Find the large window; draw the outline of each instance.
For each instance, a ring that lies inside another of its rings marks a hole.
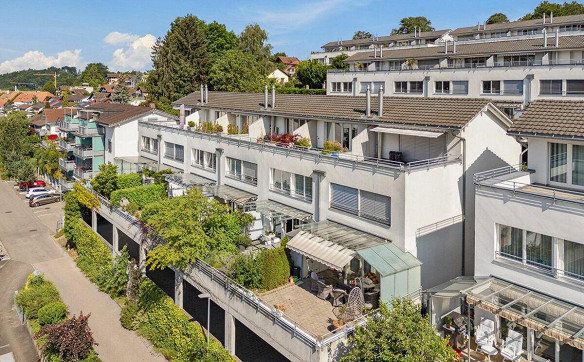
[[[252,184],[257,186],[257,164],[228,157],[226,158],[227,166],[226,173],[228,177],[240,180],[244,182]]]
[[[184,147],[181,145],[176,144],[168,142],[165,142],[165,158],[174,160],[179,162],[183,162],[184,160]]]
[[[312,179],[313,178],[276,169],[272,169],[272,175],[271,190],[308,201],[312,201]]]
[[[409,92],[411,93],[415,93],[419,94],[423,93],[423,82],[421,81],[411,81],[413,82],[409,82],[410,87]]]
[[[468,90],[469,86],[468,85],[468,81],[453,81],[452,84],[452,94],[463,95],[464,95],[468,94]]]
[[[530,265],[545,269],[551,269],[552,265],[552,238],[549,236],[517,228],[504,225],[499,225],[499,251],[501,256],[526,263]]]
[[[407,82],[403,81],[398,81],[394,82],[394,93],[407,93]]]
[[[564,240],[564,272],[569,276],[584,279],[584,244],[581,244],[566,240]]]
[[[448,81],[436,81],[435,84],[435,93],[440,94],[450,94],[450,82]]]
[[[336,184],[331,184],[331,198],[330,206],[332,208],[356,215],[360,217],[384,224],[390,224],[391,218],[391,199],[387,196]]]
[[[487,94],[500,94],[501,92],[501,82],[499,81],[483,81],[482,84],[482,93]]]
[[[196,149],[192,149],[192,166],[214,171],[216,170],[216,155],[211,152],[207,152],[200,150]]]
[[[569,144],[561,143],[549,143],[549,178],[550,182],[566,184],[584,188],[584,145]]]
[[[584,145],[572,145],[571,148],[572,166],[572,170],[571,174],[573,179],[571,180],[573,185],[584,186]]]
[[[584,95],[584,80],[567,80],[566,83],[566,94],[573,95]]]
[[[543,95],[562,95],[562,80],[540,80],[540,94]]]
[[[510,95],[519,95],[523,94],[523,80],[505,80],[503,83],[503,94]]]
[[[158,152],[158,139],[144,136],[142,136],[142,150],[150,153],[157,154]]]

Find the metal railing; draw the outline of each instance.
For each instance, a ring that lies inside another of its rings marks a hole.
[[[61,168],[62,169],[66,171],[73,171],[75,168],[76,164],[74,160],[68,161],[70,160],[66,160],[63,158],[59,158],[59,164]]]
[[[564,269],[556,268],[551,265],[529,260],[523,257],[499,251],[496,251],[495,254],[498,259],[503,259],[506,261],[533,271],[558,279],[584,285],[584,275],[571,272]]]
[[[84,126],[80,125],[77,132],[81,135],[84,136],[95,136],[100,135],[104,133],[101,127],[92,127]]]
[[[66,121],[62,121],[58,122],[58,127],[63,131],[69,132],[73,132],[78,131],[79,127],[79,124],[77,123],[73,123]]]
[[[73,140],[72,141],[68,141],[64,139],[60,139],[62,140],[59,140],[59,147],[66,152],[71,151],[75,148],[75,144]]]
[[[75,168],[74,171],[74,176],[80,179],[89,179],[93,178],[94,174],[93,170],[86,170],[79,168]]]
[[[323,149],[311,147],[302,147],[289,143],[274,143],[243,136],[231,136],[213,133],[207,133],[194,130],[182,129],[177,126],[172,126],[153,123],[146,121],[142,121],[139,123],[143,126],[161,131],[166,130],[172,133],[176,133],[184,135],[197,137],[201,139],[215,142],[221,144],[231,145],[264,151],[276,152],[292,156],[296,156],[301,159],[310,160],[305,156],[311,156],[313,161],[317,163],[325,162],[335,164],[344,165],[352,169],[359,168],[387,169],[391,171],[406,172],[424,168],[438,166],[461,161],[462,155],[452,155],[448,154],[434,158],[409,162],[399,162],[381,158],[371,157],[343,152],[325,152]]]
[[[90,157],[101,156],[104,154],[104,150],[95,150],[92,148],[87,148],[80,146],[75,146],[74,150],[73,151],[75,155],[81,158],[86,158]]]
[[[474,173],[473,178],[474,182],[476,183],[490,179],[503,176],[512,174],[518,172],[527,171],[526,165],[509,165],[502,167],[480,172]]]

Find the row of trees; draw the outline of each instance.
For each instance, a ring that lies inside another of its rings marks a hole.
[[[558,3],[547,1],[542,1],[533,11],[520,18],[520,20],[525,20],[542,19],[545,13],[548,17],[552,13],[556,16],[563,16],[584,14],[584,5],[576,1]],[[399,27],[392,30],[392,34],[413,33],[416,28],[420,31],[426,32],[435,30],[430,20],[423,16],[409,17],[401,19]],[[490,16],[486,21],[487,24],[492,24],[510,22],[508,16],[500,11]],[[373,34],[367,31],[359,30],[354,33],[353,39],[364,39],[373,37]]]

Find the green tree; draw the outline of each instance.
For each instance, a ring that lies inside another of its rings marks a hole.
[[[392,35],[393,34],[414,33],[414,29],[416,28],[420,31],[424,32],[436,30],[432,26],[430,20],[423,16],[419,16],[417,17],[408,17],[400,19],[400,26],[392,31]]]
[[[371,38],[373,37],[372,33],[371,33],[367,31],[360,30],[355,32],[352,39],[354,40],[361,39],[366,39]]]
[[[219,91],[238,92],[258,92],[266,79],[262,74],[261,67],[253,56],[238,50],[229,50],[222,55],[221,58],[216,61],[211,68],[209,77],[212,88]]]
[[[162,269],[169,266],[184,269],[199,259],[205,259],[215,253],[227,251],[233,253],[237,251],[235,241],[242,232],[244,227],[252,221],[250,215],[238,211],[232,212],[225,206],[204,196],[200,190],[191,188],[185,196],[171,198],[146,205],[141,214],[141,220],[166,242],[158,245],[148,253],[147,264],[154,269]]]
[[[348,55],[344,53],[332,58],[331,57],[331,62],[330,66],[332,69],[336,69],[345,70],[349,69],[349,64],[345,61],[348,57]]]
[[[584,5],[576,1],[560,3],[558,3],[547,1],[542,1],[534,10],[534,11],[525,15],[521,20],[528,20],[539,19],[543,18],[544,14],[549,17],[552,13],[556,16],[563,16],[584,14]]]
[[[342,362],[363,361],[406,362],[430,362],[437,361],[441,362],[454,361],[456,356],[452,348],[447,345],[447,340],[443,339],[437,335],[428,319],[422,317],[419,306],[415,304],[410,300],[402,299],[395,299],[390,310],[384,303],[380,306],[379,315],[370,317],[366,325],[356,329],[355,334],[349,339],[352,346],[348,354],[342,358]]]
[[[105,197],[109,198],[113,191],[117,190],[117,166],[113,164],[105,164],[105,163],[99,166],[99,173],[92,179],[90,183],[94,190]]]
[[[131,96],[127,87],[123,84],[117,84],[113,89],[111,97],[111,101],[115,103],[128,103],[130,100]]]
[[[45,173],[57,179],[62,177],[59,164],[59,158],[64,156],[60,150],[55,142],[49,142],[48,147],[40,147],[36,149],[35,155],[36,165],[40,171]]]
[[[207,40],[207,25],[195,16],[189,14],[184,17],[179,17],[174,20],[164,38],[158,40],[153,48],[152,58],[153,68],[147,79],[147,89],[153,99],[165,103],[169,103],[198,89],[199,85],[206,82],[210,65],[210,59]]]
[[[42,90],[44,91],[51,92],[49,93],[55,94],[57,93],[57,89],[55,88],[54,81],[48,81],[43,85]]]
[[[38,137],[30,132],[29,122],[24,112],[10,112],[9,114],[0,118],[0,172],[4,178],[17,178],[24,181],[28,181],[35,177],[35,170],[33,157],[35,148],[39,143]]]
[[[327,66],[315,60],[307,60],[299,63],[296,70],[296,76],[303,86],[308,86],[311,88],[323,88],[323,84],[326,80],[327,70]]]
[[[507,16],[503,13],[496,13],[492,15],[487,19],[486,23],[489,24],[505,23],[509,22],[509,20]]]
[[[237,48],[239,40],[237,36],[234,32],[227,30],[225,25],[215,21],[207,25],[207,33],[206,37],[208,45],[207,49],[212,62],[218,60],[221,55],[227,51]]]
[[[86,67],[81,74],[80,78],[82,83],[87,83],[97,91],[100,85],[106,82],[109,70],[107,66],[101,63],[89,63]]]
[[[249,54],[254,57],[262,70],[262,74],[266,75],[273,69],[273,65],[271,61],[270,62],[272,46],[267,42],[268,36],[267,32],[257,24],[249,24],[244,28],[239,37],[239,49],[243,52]]]

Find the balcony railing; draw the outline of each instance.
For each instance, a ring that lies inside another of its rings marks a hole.
[[[58,123],[59,128],[63,131],[68,132],[74,132],[78,131],[79,127],[79,124],[77,123],[73,123],[65,121],[62,121]]]
[[[332,153],[323,153],[323,150],[318,148],[309,148],[297,146],[292,143],[274,143],[266,141],[261,141],[240,135],[232,136],[214,133],[207,133],[194,130],[182,129],[177,126],[165,125],[144,121],[139,123],[146,127],[158,130],[166,130],[171,133],[176,133],[205,140],[213,141],[220,144],[234,145],[245,148],[284,154],[288,156],[296,156],[300,159],[307,160],[312,160],[316,163],[326,163],[340,165],[344,165],[353,169],[369,169],[379,172],[408,172],[430,167],[434,167],[451,163],[460,163],[461,159],[461,155],[446,155],[434,158],[409,162],[399,162],[386,159],[357,155],[346,152]]]
[[[76,146],[74,149],[74,155],[81,158],[89,158],[99,156],[103,156],[104,154],[104,150],[95,150],[91,148],[87,148],[80,146]]]
[[[520,256],[508,254],[500,251],[495,251],[496,258],[513,264],[539,273],[545,275],[568,282],[579,285],[584,285],[584,275],[573,273],[564,269],[557,268],[550,265],[524,259]]]
[[[75,168],[76,164],[74,160],[67,160],[63,158],[60,158],[59,161],[60,168],[64,170],[65,171],[73,171]]]
[[[101,128],[96,128],[85,126],[79,126],[78,133],[83,136],[95,136],[103,134],[103,132]]]
[[[62,150],[66,152],[73,151],[75,147],[75,145],[74,141],[70,141],[63,139],[62,138],[59,142],[59,146]]]
[[[78,178],[79,179],[89,179],[93,178],[94,174],[93,170],[89,169],[85,169],[81,168],[77,167],[79,168],[75,168],[74,173],[74,177]]]

